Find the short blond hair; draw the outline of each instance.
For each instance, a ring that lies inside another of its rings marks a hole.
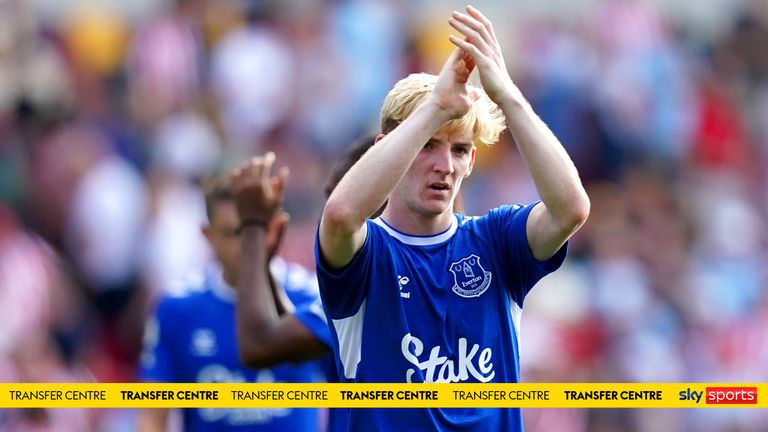
[[[385,99],[381,111],[381,123],[382,133],[386,134],[392,131],[431,95],[438,77],[432,74],[418,73],[412,74],[396,83]],[[475,102],[470,110],[461,118],[450,121],[446,124],[450,133],[472,131],[474,144],[483,143],[489,146],[497,141],[501,132],[506,128],[505,119],[499,107],[481,90],[482,96]]]

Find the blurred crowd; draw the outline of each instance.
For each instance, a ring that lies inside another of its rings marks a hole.
[[[204,177],[271,149],[291,172],[284,203],[292,221],[280,254],[313,268],[312,243],[323,200],[322,189],[329,167],[348,145],[366,133],[377,132],[378,108],[393,82],[413,71],[437,71],[449,52],[447,15],[462,4],[423,0],[231,0],[53,1],[0,0],[0,317],[0,376],[3,381],[135,381],[144,319],[154,301],[212,258],[199,229],[205,215],[199,184]],[[573,157],[592,200],[591,218],[570,244],[570,257],[560,271],[542,281],[527,299],[522,329],[522,365],[524,381],[573,382],[768,382],[768,289],[766,227],[768,187],[768,1],[733,1],[705,25],[666,2],[647,0],[595,0],[552,13],[489,1],[475,2],[494,20],[513,78]],[[651,431],[768,432],[768,414],[753,410],[606,410],[544,409],[525,411],[527,430],[574,432]],[[467,214],[479,214],[502,203],[535,201],[536,191],[509,134],[493,147],[479,149],[476,170],[462,189]],[[0,410],[0,430],[132,431],[132,410],[45,410]],[[691,10],[705,6],[689,0]]]

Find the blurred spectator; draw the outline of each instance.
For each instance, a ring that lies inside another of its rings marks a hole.
[[[168,13],[152,19],[137,28],[127,60],[127,73],[131,85],[133,114],[142,123],[151,125],[157,123],[176,109],[192,102],[198,95],[203,79],[203,60],[202,43],[199,27],[202,0],[174,0],[174,8]]]
[[[84,130],[68,139],[88,140],[91,161],[84,161],[83,171],[75,186],[67,219],[66,246],[84,280],[98,295],[109,291],[127,289],[136,275],[138,235],[145,220],[147,208],[146,191],[142,177],[134,168],[112,152],[107,143],[94,131]]]
[[[4,382],[75,382],[92,380],[85,370],[71,365],[63,355],[55,341],[54,331],[67,331],[67,312],[79,309],[69,283],[53,250],[41,239],[24,231],[19,225],[14,213],[0,204],[0,313],[5,319],[0,339],[0,376]],[[3,430],[26,431],[90,431],[90,413],[83,409],[17,409],[4,411],[0,416],[0,426]],[[54,305],[66,307],[60,312]]]
[[[227,142],[241,153],[254,152],[259,148],[254,148],[265,135],[286,119],[295,97],[294,86],[297,76],[297,61],[291,48],[280,34],[267,22],[252,22],[245,26],[234,29],[214,46],[211,55],[211,83],[218,99]]]

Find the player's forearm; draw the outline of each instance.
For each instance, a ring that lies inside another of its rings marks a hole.
[[[267,263],[270,256],[266,246],[266,230],[259,226],[248,226],[243,231],[241,242],[241,264],[236,311],[237,315],[237,332],[240,360],[244,365],[254,368],[267,368],[286,361],[302,361],[319,356],[326,351],[325,346],[293,315],[294,307],[281,287],[273,281]]]
[[[295,308],[288,298],[281,286],[274,278],[271,272],[269,272],[269,265],[267,265],[267,272],[269,280],[270,288],[274,301],[277,313],[281,318],[284,314],[293,313]]]
[[[279,320],[278,308],[270,284],[267,261],[266,238],[266,231],[262,226],[247,226],[243,231],[241,242],[241,261],[237,291],[238,295],[236,307],[238,343],[242,357],[246,356],[270,337],[271,330]]]
[[[329,198],[323,216],[324,224],[343,225],[353,231],[380,208],[410,166],[423,146],[429,139],[450,117],[429,100],[413,112],[406,120],[370,149],[349,171],[341,180]]]
[[[554,220],[566,231],[575,230],[585,221],[589,213],[590,203],[575,166],[564,148],[545,123],[541,120],[528,103],[520,98],[511,99],[501,107],[506,117],[507,124],[514,138],[520,152],[531,174],[540,196]]]

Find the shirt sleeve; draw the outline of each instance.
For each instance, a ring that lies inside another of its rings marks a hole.
[[[364,244],[350,263],[342,269],[333,269],[329,267],[322,257],[319,241],[319,228],[316,236],[315,247],[315,255],[320,293],[327,316],[332,319],[342,319],[356,314],[360,308],[367,295],[371,270],[374,260],[374,251],[379,241],[379,227],[369,219],[367,225],[367,234]]]
[[[320,297],[318,296],[313,302],[305,304],[296,308],[295,313],[296,318],[322,343],[330,350],[332,349],[332,341],[327,321],[324,314]]]
[[[331,337],[319,293],[318,284],[316,275],[296,265],[289,265],[287,274],[283,281],[286,293],[291,301],[295,305],[294,315],[319,341],[331,349],[332,345]]]
[[[177,382],[175,373],[172,340],[170,332],[173,312],[172,304],[165,300],[160,302],[154,314],[148,318],[144,330],[142,351],[140,361],[140,374],[142,381],[151,382]]]
[[[528,241],[526,227],[528,218],[531,211],[540,201],[526,205],[503,206],[490,211],[489,215],[495,228],[501,232],[500,238],[502,242],[498,245],[505,263],[506,277],[512,290],[511,295],[518,304],[522,305],[524,297],[540,279],[559,268],[563,263],[567,253],[567,242],[549,259],[540,262],[534,257]]]

